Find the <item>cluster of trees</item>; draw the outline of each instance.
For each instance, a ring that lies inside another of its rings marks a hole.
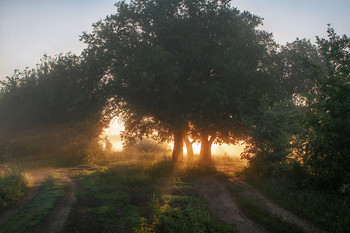
[[[211,146],[213,142],[226,143],[234,143],[240,138],[242,130],[242,117],[253,113],[260,102],[260,98],[265,92],[263,85],[268,85],[269,77],[263,66],[269,56],[269,47],[273,42],[270,34],[255,29],[262,23],[262,19],[247,12],[241,12],[229,6],[229,1],[133,1],[130,5],[123,2],[118,3],[118,12],[95,24],[92,33],[83,35],[83,39],[91,49],[104,52],[109,61],[109,71],[112,77],[111,83],[119,116],[125,119],[126,131],[123,136],[127,140],[152,135],[163,141],[174,140],[173,161],[182,160],[184,140],[188,148],[192,152],[190,138],[201,141],[200,161],[211,161]]]
[[[107,92],[105,85],[107,79],[102,61],[97,59],[96,54],[90,51],[86,51],[80,56],[69,54],[52,57],[44,56],[35,69],[27,69],[22,72],[16,71],[12,77],[7,77],[6,81],[1,82],[0,103],[0,120],[1,124],[0,135],[0,150],[2,157],[17,155],[22,156],[28,156],[32,154],[40,154],[50,156],[55,156],[64,154],[81,158],[89,156],[97,152],[99,135],[109,122],[108,104],[105,98]]]
[[[43,136],[61,144],[83,148],[97,141],[98,137],[111,118],[117,116],[124,120],[125,130],[122,135],[125,142],[129,144],[146,136],[150,136],[160,141],[174,141],[173,161],[181,161],[183,156],[183,144],[187,146],[189,157],[193,157],[192,142],[201,141],[200,162],[211,162],[211,143],[234,143],[244,139],[248,146],[243,155],[257,172],[273,175],[296,166],[317,180],[330,186],[338,187],[350,184],[350,162],[349,149],[350,122],[349,37],[340,37],[329,27],[329,39],[318,39],[315,45],[306,40],[297,40],[284,46],[276,45],[271,34],[256,28],[263,22],[260,17],[232,8],[229,0],[135,0],[130,3],[123,1],[117,4],[117,13],[95,23],[91,33],[84,33],[81,39],[88,45],[81,56],[61,55],[55,58],[46,58],[37,69],[18,72],[2,84],[0,98],[0,121],[5,127],[1,127],[2,146],[18,139],[21,133],[37,135],[34,130],[43,130]],[[58,134],[62,130],[62,140],[57,140]],[[50,136],[53,127],[55,134]]]

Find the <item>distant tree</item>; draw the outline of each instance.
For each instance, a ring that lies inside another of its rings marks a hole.
[[[113,89],[118,109],[126,117],[137,116],[140,127],[145,119],[154,123],[147,125],[155,131],[160,124],[165,133],[173,134],[174,144],[173,159],[178,160],[182,154],[183,138],[188,133],[199,134],[202,143],[200,156],[202,161],[211,161],[211,146],[213,141],[234,143],[240,136],[242,114],[249,114],[258,105],[261,93],[259,85],[264,82],[264,60],[268,55],[268,46],[273,43],[269,34],[255,29],[262,23],[262,19],[247,12],[240,13],[236,8],[230,7],[228,0],[217,1],[199,0],[166,1],[153,0],[149,1],[133,1],[129,4],[123,1],[117,4],[118,12],[95,24],[93,32],[82,37],[89,47],[104,52],[110,61],[109,72],[113,79]],[[189,125],[193,125],[193,133],[189,129]]]

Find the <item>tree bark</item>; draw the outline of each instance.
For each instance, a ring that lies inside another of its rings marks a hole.
[[[172,161],[174,162],[178,162],[182,161],[183,157],[183,133],[181,132],[175,132],[174,135],[174,148],[172,154]]]
[[[193,142],[189,142],[191,141],[186,137],[185,136],[184,141],[186,146],[187,152],[187,159],[192,161],[193,159],[194,161],[194,157],[193,146],[192,147],[194,140]]]
[[[211,149],[212,144],[214,140],[214,138],[212,135],[209,140],[208,136],[209,138],[208,134],[204,133],[201,133],[201,143],[200,158],[200,162],[203,163],[210,163],[212,162]]]

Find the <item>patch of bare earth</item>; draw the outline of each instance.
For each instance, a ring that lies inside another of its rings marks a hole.
[[[4,224],[7,222],[15,215],[25,206],[38,194],[40,187],[44,181],[48,178],[49,173],[54,170],[51,168],[41,168],[43,169],[38,169],[34,171],[31,171],[27,172],[33,180],[33,185],[23,199],[19,201],[12,206],[8,209],[0,214],[0,225]]]
[[[56,171],[62,176],[69,186],[69,188],[64,197],[59,200],[55,207],[50,214],[50,215],[44,222],[44,223],[35,228],[32,232],[39,233],[37,232],[50,233],[57,233],[62,232],[72,207],[76,201],[75,191],[76,189],[76,185],[74,181],[68,175],[71,170],[67,169],[63,170]]]
[[[257,233],[266,232],[257,224],[253,222],[245,216],[242,212],[232,200],[231,196],[229,192],[226,187],[219,182],[214,176],[206,176],[198,179],[196,182],[199,191],[199,195],[206,199],[208,201],[210,210],[211,212],[225,222],[236,225],[238,231],[245,233]]]

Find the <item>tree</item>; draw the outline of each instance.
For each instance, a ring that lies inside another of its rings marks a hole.
[[[266,106],[260,110],[260,112],[246,119],[245,126],[249,137],[246,139],[247,147],[241,156],[249,161],[249,166],[258,174],[268,176],[280,176],[282,170],[287,171],[288,165],[298,163],[298,157],[295,157],[295,150],[299,145],[299,137],[303,131],[303,128],[301,123],[302,111],[290,100],[279,103],[276,103],[272,106]]]
[[[24,148],[24,154],[36,153],[49,154],[56,154],[64,151],[75,156],[87,156],[89,148],[98,146],[98,138],[108,121],[108,109],[106,109],[105,91],[104,84],[106,80],[104,73],[105,67],[92,51],[86,52],[81,56],[70,54],[57,56],[53,58],[45,56],[35,70],[26,69],[23,73],[16,71],[14,75],[2,83],[0,95],[0,121],[2,125],[0,129],[0,143],[9,147],[13,144],[12,148]]]
[[[345,35],[341,37],[336,34],[333,29],[328,27],[328,39],[323,39],[317,38],[317,42],[318,46],[321,51],[325,61],[326,67],[319,67],[314,71],[313,76],[317,86],[317,91],[313,97],[309,99],[308,103],[310,110],[306,116],[307,130],[304,147],[305,152],[304,159],[306,164],[314,177],[320,183],[329,187],[333,187],[338,188],[344,185],[350,184],[350,158],[349,154],[350,148],[350,142],[349,138],[350,132],[350,52],[350,39]]]
[[[268,55],[267,48],[271,42],[270,34],[255,29],[261,24],[262,19],[247,12],[241,12],[229,5],[230,1],[186,0],[179,1],[171,0],[164,1],[151,0],[149,1],[133,1],[129,4],[122,2],[118,3],[118,12],[95,24],[92,33],[83,35],[83,40],[92,48],[104,52],[109,60],[109,72],[113,78],[113,89],[119,113],[127,118],[137,116],[138,122],[132,125],[143,128],[142,121],[147,120],[154,123],[148,125],[155,131],[160,124],[163,131],[173,134],[174,144],[173,159],[181,158],[184,134],[199,134],[202,142],[201,157],[203,161],[211,161],[211,146],[213,142],[235,142],[240,136],[242,114],[249,114],[259,102],[260,91],[258,85],[265,79],[263,67],[264,59]],[[193,125],[194,132],[190,132],[189,125]]]

